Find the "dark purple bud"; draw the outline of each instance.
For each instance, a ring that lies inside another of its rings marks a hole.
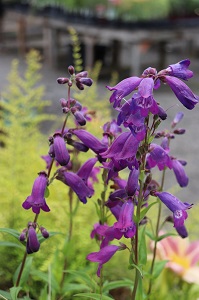
[[[62,107],[62,108],[67,107],[68,101],[66,99],[62,98],[60,99],[60,103]]]
[[[29,226],[28,232],[28,236],[26,248],[28,254],[30,254],[38,251],[40,247],[40,244],[38,240],[36,232],[34,226]]]
[[[44,238],[48,238],[49,237],[49,233],[48,232],[44,227],[40,227],[40,229],[41,233]]]
[[[71,64],[68,68],[68,71],[70,75],[73,75],[75,72],[75,70],[73,66]]]
[[[55,158],[60,165],[62,166],[66,166],[68,163],[70,159],[70,156],[66,147],[64,139],[59,133],[56,133],[53,135],[54,139],[54,145],[53,143],[54,148],[54,152]]]
[[[62,110],[64,114],[66,114],[70,112],[70,109],[66,107],[62,107],[64,108]]]
[[[179,129],[175,129],[173,132],[174,134],[181,135],[185,133],[186,131],[186,130],[182,128],[177,128]]]
[[[26,227],[21,233],[19,237],[19,239],[21,242],[25,241],[28,229]]]
[[[60,84],[65,84],[69,82],[69,79],[67,78],[61,78],[61,77],[57,79],[57,82]]]
[[[71,145],[76,149],[79,151],[83,152],[87,152],[89,149],[87,146],[82,143],[75,141],[71,140],[73,141],[69,143]]]
[[[90,78],[83,78],[85,77],[81,78],[80,77],[79,82],[84,85],[85,85],[90,87],[93,83],[93,80]]]
[[[52,145],[54,144],[50,145],[49,152],[48,151],[49,156],[53,158],[54,157],[55,157],[54,149],[54,145]]]
[[[158,104],[158,116],[159,116],[161,120],[166,120],[167,116],[167,114],[164,109],[160,106]]]
[[[180,161],[176,160],[178,159],[173,159],[172,162],[174,174],[175,174],[177,181],[181,187],[186,187],[188,185],[189,179],[186,174],[183,166]]]
[[[83,90],[84,90],[84,86],[81,82],[80,84],[80,81],[76,81],[76,85],[78,89]]]
[[[82,114],[80,113],[82,112],[77,111],[73,114],[77,122],[80,126],[82,126],[86,125],[86,120]]]

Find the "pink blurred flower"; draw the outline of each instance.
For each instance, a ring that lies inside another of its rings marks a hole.
[[[190,242],[188,238],[184,239],[180,237],[173,237],[169,236],[160,241],[157,245],[157,257],[162,260],[168,260],[166,267],[170,269],[177,274],[185,281],[189,283],[194,283],[199,284],[199,266],[196,265],[199,261],[199,241]]]

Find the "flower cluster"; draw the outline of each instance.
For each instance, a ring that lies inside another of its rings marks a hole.
[[[24,209],[32,209],[37,216],[41,210],[46,212],[50,211],[45,198],[47,189],[53,180],[59,180],[75,194],[84,205],[94,193],[93,182],[97,181],[96,174],[100,171],[96,164],[100,164],[103,173],[102,178],[105,186],[110,185],[111,191],[109,195],[104,192],[98,202],[100,207],[98,211],[99,222],[95,224],[90,237],[96,238],[100,244],[100,251],[88,254],[87,259],[99,264],[97,275],[100,276],[101,268],[117,251],[128,249],[132,255],[131,260],[134,265],[138,264],[138,229],[148,221],[145,212],[155,197],[162,202],[172,213],[172,221],[176,230],[181,237],[185,238],[188,234],[184,223],[188,216],[187,211],[191,208],[192,204],[182,202],[175,196],[163,190],[164,186],[153,180],[152,171],[156,167],[164,174],[166,169],[173,170],[178,183],[182,188],[187,186],[188,178],[184,169],[186,162],[170,155],[170,142],[177,135],[185,134],[185,129],[175,128],[184,115],[180,112],[176,115],[171,125],[171,131],[156,131],[161,122],[167,118],[166,112],[155,99],[153,94],[155,90],[160,88],[162,82],[170,87],[180,102],[189,110],[194,108],[199,99],[182,80],[187,80],[194,75],[188,68],[191,61],[187,59],[158,72],[155,68],[147,68],[140,77],[133,76],[123,80],[113,87],[107,86],[109,90],[113,92],[109,99],[118,113],[117,119],[106,123],[103,127],[103,136],[101,140],[89,132],[84,127],[91,116],[88,109],[84,107],[77,101],[70,96],[70,89],[74,83],[82,91],[85,85],[91,87],[92,81],[85,70],[77,74],[72,66],[68,67],[69,78],[58,78],[58,84],[68,84],[68,99],[61,99],[60,101],[65,120],[61,130],[55,131],[49,139],[49,153],[42,158],[46,161],[48,172],[41,171],[33,184],[32,192],[22,204]],[[39,244],[37,239],[35,222],[28,224],[28,229],[24,231],[21,240],[27,239],[27,253],[39,251]],[[80,165],[74,162],[72,158],[74,152],[86,152],[90,149],[93,156]],[[111,243],[123,239],[131,239],[132,250],[129,250],[128,246],[120,242],[119,246]],[[74,128],[66,128],[66,120],[71,114],[76,122]],[[116,220],[112,225],[108,224],[108,217],[111,213]],[[53,162],[56,162],[57,169],[50,179]],[[123,170],[128,172],[127,178],[123,179],[121,174]],[[154,142],[155,138],[162,141],[158,144]],[[40,227],[41,232],[44,236],[45,230]],[[124,98],[130,96],[129,100]]]

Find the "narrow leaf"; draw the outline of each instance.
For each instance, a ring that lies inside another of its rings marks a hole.
[[[24,246],[23,248],[22,243],[21,245],[16,243],[3,241],[0,241],[0,246],[11,247],[19,248],[23,250],[24,250]]]
[[[33,259],[33,257],[27,257],[26,260],[22,275],[20,281],[20,286],[22,286],[23,287],[27,281],[29,277],[30,272]],[[14,284],[16,283],[19,273],[21,266],[21,264],[20,264],[14,274],[13,279]]]
[[[20,287],[12,287],[11,289],[10,287],[10,292],[11,298],[12,300],[16,300],[19,298],[17,297],[19,292],[22,288]]]
[[[78,294],[74,295],[74,297],[87,298],[97,300],[112,300],[114,299],[105,295],[103,295],[92,293],[80,293],[82,294]]]

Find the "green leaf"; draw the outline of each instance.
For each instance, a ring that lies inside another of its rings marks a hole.
[[[140,276],[138,276],[138,284],[136,294],[135,300],[142,300],[146,297],[144,297],[143,286],[142,277]]]
[[[169,260],[162,260],[164,261],[159,261],[155,262],[153,274],[152,278],[155,279],[158,277],[163,270],[165,266],[168,261]]]
[[[148,140],[148,144],[152,143],[153,139],[154,141],[154,136],[152,135],[150,136],[149,136]]]
[[[133,284],[131,280],[127,279],[122,279],[124,280],[120,280],[104,283],[103,288],[103,293],[106,293],[116,288],[123,287],[129,287],[131,289],[133,288]]]
[[[51,278],[49,279],[49,274],[46,273],[35,269],[32,269],[31,271],[31,275],[34,276],[38,278],[42,281],[48,284],[49,286],[49,280],[50,280],[51,288],[53,291],[58,292],[60,291],[60,287],[58,282],[53,274],[51,274]]]
[[[73,296],[75,297],[79,296],[78,297],[86,298],[86,297],[90,299],[99,300],[112,300],[114,299],[105,295],[102,295],[94,293],[80,293],[82,294],[77,294]]]
[[[11,296],[9,292],[6,292],[2,290],[0,290],[0,299],[3,300],[1,299],[6,300],[12,300]]]
[[[19,298],[17,297],[19,292],[22,288],[20,287],[12,287],[11,289],[10,287],[10,292],[11,298],[12,300],[16,300]]]
[[[20,286],[22,286],[23,287],[27,281],[29,277],[30,272],[33,259],[33,257],[27,257],[26,260],[22,275],[20,281]],[[20,264],[14,274],[13,279],[14,284],[16,284],[17,279],[20,271],[21,265],[22,264]]]
[[[0,228],[0,232],[8,233],[9,234],[16,238],[18,241],[19,239],[20,233],[16,230],[9,228]]]
[[[146,239],[145,230],[145,226],[143,226],[139,231],[139,236],[138,234],[139,238],[138,246],[139,256],[139,265],[145,265],[147,261],[147,254]]]
[[[143,277],[143,273],[140,267],[134,264],[131,264],[132,269],[133,268],[136,268],[139,272],[141,277]]]
[[[83,292],[81,291],[86,291],[90,292],[90,287],[87,286],[87,285],[79,283],[67,283],[65,284],[64,285],[62,290],[62,294],[65,295],[68,293],[72,291],[75,292],[73,291],[79,292],[77,291]]]
[[[160,241],[169,236],[179,236],[175,233],[167,233],[165,234],[164,234],[160,236],[158,236],[157,241]]]
[[[81,280],[86,283],[88,287],[92,290],[96,290],[97,286],[97,283],[93,280],[91,278],[86,272],[82,271],[70,270],[65,271],[70,274],[75,275],[75,279],[77,280]]]
[[[3,241],[0,241],[0,246],[11,247],[19,248],[23,250],[24,250],[24,246],[23,248],[22,243],[21,245],[16,243]]]

